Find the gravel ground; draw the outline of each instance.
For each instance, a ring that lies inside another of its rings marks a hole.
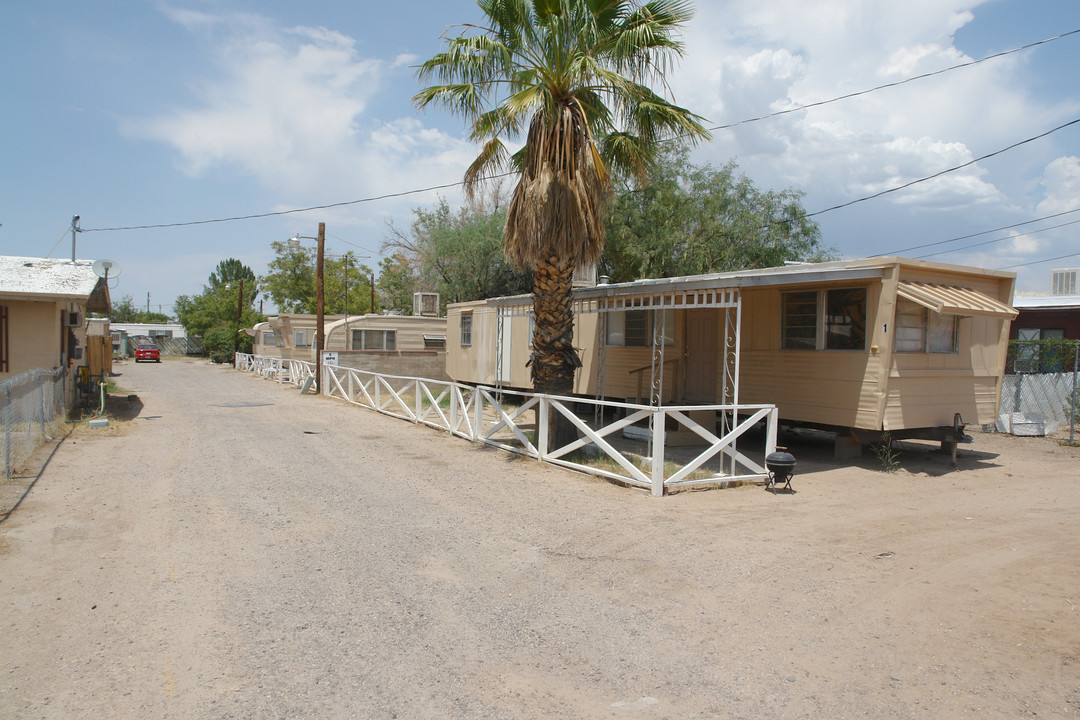
[[[139,416],[103,430],[76,429],[59,447],[20,507],[0,525],[0,716],[7,718],[825,718],[1080,717],[1080,540],[1080,452],[1045,440],[980,435],[952,473],[941,456],[912,450],[898,473],[879,473],[871,461],[837,467],[811,446],[792,448],[801,459],[793,495],[772,495],[756,485],[658,498],[464,442],[432,430],[198,361],[118,366],[118,384],[140,397]]]

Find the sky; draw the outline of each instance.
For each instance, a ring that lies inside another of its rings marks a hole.
[[[354,252],[376,267],[389,225],[407,229],[415,208],[461,199],[458,183],[477,152],[461,119],[436,110],[417,111],[415,65],[442,50],[441,37],[481,18],[470,0],[411,0],[395,3],[252,0],[111,0],[99,3],[46,0],[3,4],[0,15],[0,255],[72,257],[72,215],[80,215],[75,251],[78,258],[114,260],[120,270],[109,279],[114,301],[130,294],[136,305],[171,314],[176,296],[199,294],[219,261],[234,256],[262,275],[273,256],[271,242],[316,235],[319,222],[326,222],[328,254]],[[684,29],[685,54],[669,75],[665,93],[718,128],[788,109],[795,112],[715,130],[711,141],[694,149],[694,161],[719,166],[731,159],[761,189],[802,191],[804,207],[820,225],[824,242],[846,259],[886,253],[1017,272],[1019,291],[1048,293],[1051,269],[1079,266],[1080,152],[1080,123],[1056,129],[1080,118],[1080,33],[966,67],[807,109],[796,108],[912,78],[1080,30],[1080,3],[1075,0],[698,0],[695,17]],[[342,203],[336,207],[229,222],[205,222]],[[872,199],[865,198],[978,159],[977,163]]]

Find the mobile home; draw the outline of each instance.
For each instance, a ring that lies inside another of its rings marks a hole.
[[[854,260],[593,286],[574,290],[575,339],[583,364],[575,378],[575,394],[656,404],[775,404],[783,421],[852,432],[862,442],[887,429],[896,437],[927,437],[948,442],[963,441],[962,425],[996,421],[1009,333],[1015,277],[1012,273],[892,257]],[[447,372],[455,381],[530,390],[528,362],[532,333],[531,296],[516,296],[449,305],[447,327]]]
[[[446,317],[410,316],[395,314],[367,314],[343,318],[326,326],[326,351],[337,353],[337,364],[358,369],[389,374],[437,379],[446,379]]]

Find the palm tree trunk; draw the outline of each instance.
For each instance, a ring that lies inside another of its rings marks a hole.
[[[573,345],[573,324],[572,287],[574,264],[572,260],[552,256],[546,262],[538,263],[534,270],[534,290],[533,294],[535,324],[531,365],[531,375],[535,392],[546,394],[568,396],[573,393],[574,375],[582,363]],[[571,423],[556,413],[549,416],[549,447],[559,447],[576,440],[576,431]]]

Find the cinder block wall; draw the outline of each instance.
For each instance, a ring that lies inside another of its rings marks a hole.
[[[451,380],[446,371],[446,354],[444,350],[419,350],[417,351],[338,351],[338,365],[355,369],[392,375],[424,378],[436,380]]]

